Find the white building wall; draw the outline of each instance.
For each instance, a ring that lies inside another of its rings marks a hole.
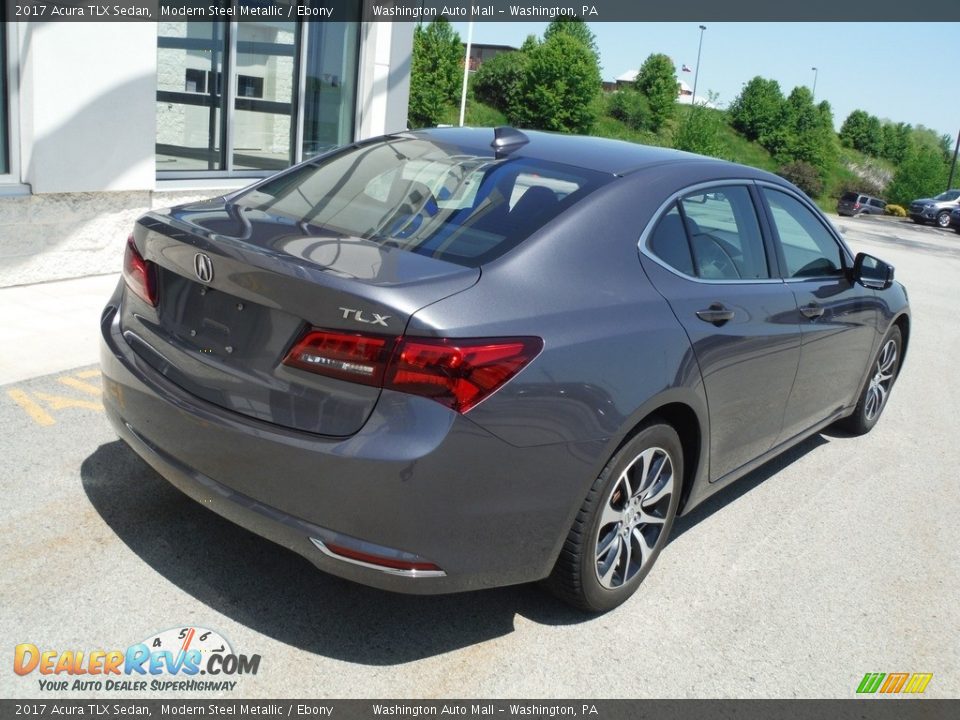
[[[29,91],[30,103],[21,103],[21,156],[23,180],[37,193],[47,193],[152,189],[155,181],[154,165],[156,68],[156,26],[150,23],[50,23],[20,23],[21,87]]]
[[[156,181],[155,144],[157,140],[157,26],[153,23],[11,23],[19,75],[19,133],[20,179],[30,187],[27,194],[6,197],[0,186],[0,287],[119,271],[126,237],[137,217],[150,209],[218,195],[237,186],[237,181],[196,180],[187,192]],[[357,113],[353,135],[359,139],[405,128],[413,24],[377,23],[361,26]],[[268,139],[279,130],[263,127],[261,134]]]

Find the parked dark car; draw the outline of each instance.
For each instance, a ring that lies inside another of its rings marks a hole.
[[[958,233],[960,233],[960,205],[951,212],[950,219],[950,226]]]
[[[615,141],[520,131],[452,128],[402,133],[343,147],[229,196],[143,215],[127,243],[123,277],[101,318],[105,410],[121,438],[172,484],[216,512],[301,554],[325,571],[380,588],[411,593],[452,592],[546,579],[559,596],[589,612],[611,609],[633,594],[667,541],[674,518],[778,453],[837,421],[856,434],[871,430],[884,408],[907,348],[910,322],[906,293],[885,262],[850,251],[829,222],[799,189],[770,173],[709,158]]]
[[[950,224],[950,214],[952,210],[960,206],[960,189],[950,189],[932,198],[924,198],[912,201],[909,207],[908,214],[914,221],[921,224],[928,223],[934,223],[942,228],[947,228]]]
[[[844,216],[854,216],[862,214],[884,214],[887,203],[886,201],[875,197],[854,192],[847,192],[842,195],[838,201],[837,210],[838,214]]]

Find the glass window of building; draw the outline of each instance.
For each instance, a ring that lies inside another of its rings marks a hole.
[[[253,21],[235,22],[158,22],[157,134],[156,155],[158,178],[206,175],[264,175],[352,140],[356,98],[359,35],[359,22]],[[221,0],[224,7],[234,0]],[[273,0],[278,5],[287,5],[281,0]]]

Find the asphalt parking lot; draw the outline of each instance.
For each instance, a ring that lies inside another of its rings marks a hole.
[[[875,218],[835,219],[852,246],[890,260],[909,289],[914,318],[907,362],[880,424],[863,439],[823,432],[760,469],[678,522],[671,543],[637,595],[612,613],[597,617],[580,616],[531,585],[445,597],[407,597],[376,591],[321,574],[301,558],[230,524],[179,494],[114,437],[99,405],[99,373],[92,365],[0,387],[0,449],[4,511],[0,517],[0,632],[7,642],[1,651],[0,697],[139,697],[127,691],[44,692],[35,673],[21,678],[10,671],[16,642],[57,650],[123,648],[168,629],[188,626],[215,630],[238,652],[262,656],[257,674],[239,677],[233,690],[184,697],[832,697],[851,698],[865,672],[933,672],[925,696],[960,697],[960,494],[959,490],[960,333],[956,315],[960,269],[960,234]]]

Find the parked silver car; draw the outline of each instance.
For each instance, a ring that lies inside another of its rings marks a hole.
[[[884,214],[887,202],[882,199],[855,192],[847,192],[842,195],[838,201],[837,210],[838,214],[844,216],[855,216],[861,214]]]
[[[940,228],[947,228],[950,224],[950,214],[952,210],[960,205],[960,189],[950,189],[932,198],[924,198],[912,201],[909,208],[909,216],[917,223],[935,222]]]

